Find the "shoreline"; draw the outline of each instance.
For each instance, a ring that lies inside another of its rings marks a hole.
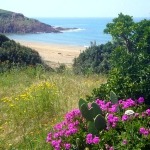
[[[29,47],[37,51],[41,57],[46,63],[52,67],[57,67],[61,65],[59,64],[64,64],[68,66],[72,66],[73,62],[73,59],[79,56],[79,54],[85,50],[86,48],[82,46],[74,46],[70,45],[56,44],[37,42],[27,41],[19,40],[15,40],[16,42],[21,44],[21,45]]]

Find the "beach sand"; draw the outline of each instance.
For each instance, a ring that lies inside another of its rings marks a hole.
[[[60,65],[60,64],[64,64],[68,66],[71,66],[73,63],[73,59],[79,56],[80,53],[85,50],[85,47],[79,46],[75,46],[54,44],[40,43],[36,42],[22,41],[21,40],[19,41],[18,40],[15,42],[18,42],[22,45],[29,47],[37,51],[42,58],[46,63],[52,67],[56,67]]]

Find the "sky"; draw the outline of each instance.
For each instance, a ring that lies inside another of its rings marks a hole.
[[[21,13],[28,17],[117,17],[119,13],[121,13],[135,17],[142,17],[149,18],[150,16],[150,0],[0,0],[0,9],[8,10],[11,11]]]

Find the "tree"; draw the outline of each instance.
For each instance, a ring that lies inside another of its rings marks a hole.
[[[108,23],[105,30],[103,31],[106,33],[108,33],[112,35],[113,41],[119,42],[121,44],[126,47],[129,52],[132,51],[133,47],[132,37],[134,32],[134,28],[135,24],[132,18],[133,17],[131,17],[127,15],[123,15],[121,12],[118,17],[119,18],[114,18],[112,23]]]
[[[128,52],[133,52],[139,50],[145,50],[150,53],[150,44],[149,46],[150,40],[150,20],[143,20],[140,22],[134,22],[132,17],[127,15],[123,15],[121,12],[118,17],[113,19],[113,21],[112,23],[108,23],[104,32],[107,33],[111,34],[113,41],[121,43],[120,44],[120,46],[122,46],[126,48]]]
[[[75,58],[74,61],[73,65],[73,69],[76,74],[81,74],[98,73],[96,74],[103,73],[108,73],[108,72],[110,69],[110,65],[109,60],[110,54],[114,48],[116,46],[110,42],[109,42],[105,44],[102,44],[98,46],[95,44],[93,44],[79,55],[79,57]]]
[[[93,96],[96,97],[105,98],[109,98],[109,92],[112,90],[117,94],[119,98],[128,98],[130,97],[137,98],[141,96],[145,97],[146,101],[150,104],[150,78],[149,80],[150,74],[150,20],[143,20],[139,22],[134,22],[131,16],[120,14],[117,18],[113,19],[113,23],[108,23],[106,28],[103,32],[111,34],[113,38],[113,43],[117,42],[118,46],[112,51],[111,56],[110,62],[111,66],[111,69],[109,74],[107,83],[101,86],[97,89],[93,89]]]

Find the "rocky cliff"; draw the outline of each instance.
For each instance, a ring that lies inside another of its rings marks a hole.
[[[60,32],[65,30],[69,30],[71,28],[64,28],[60,27],[56,28],[50,25],[48,25],[39,21],[38,20],[25,17],[23,14],[17,13],[12,12],[0,9],[0,33],[37,33],[41,32],[50,33],[60,33]]]

